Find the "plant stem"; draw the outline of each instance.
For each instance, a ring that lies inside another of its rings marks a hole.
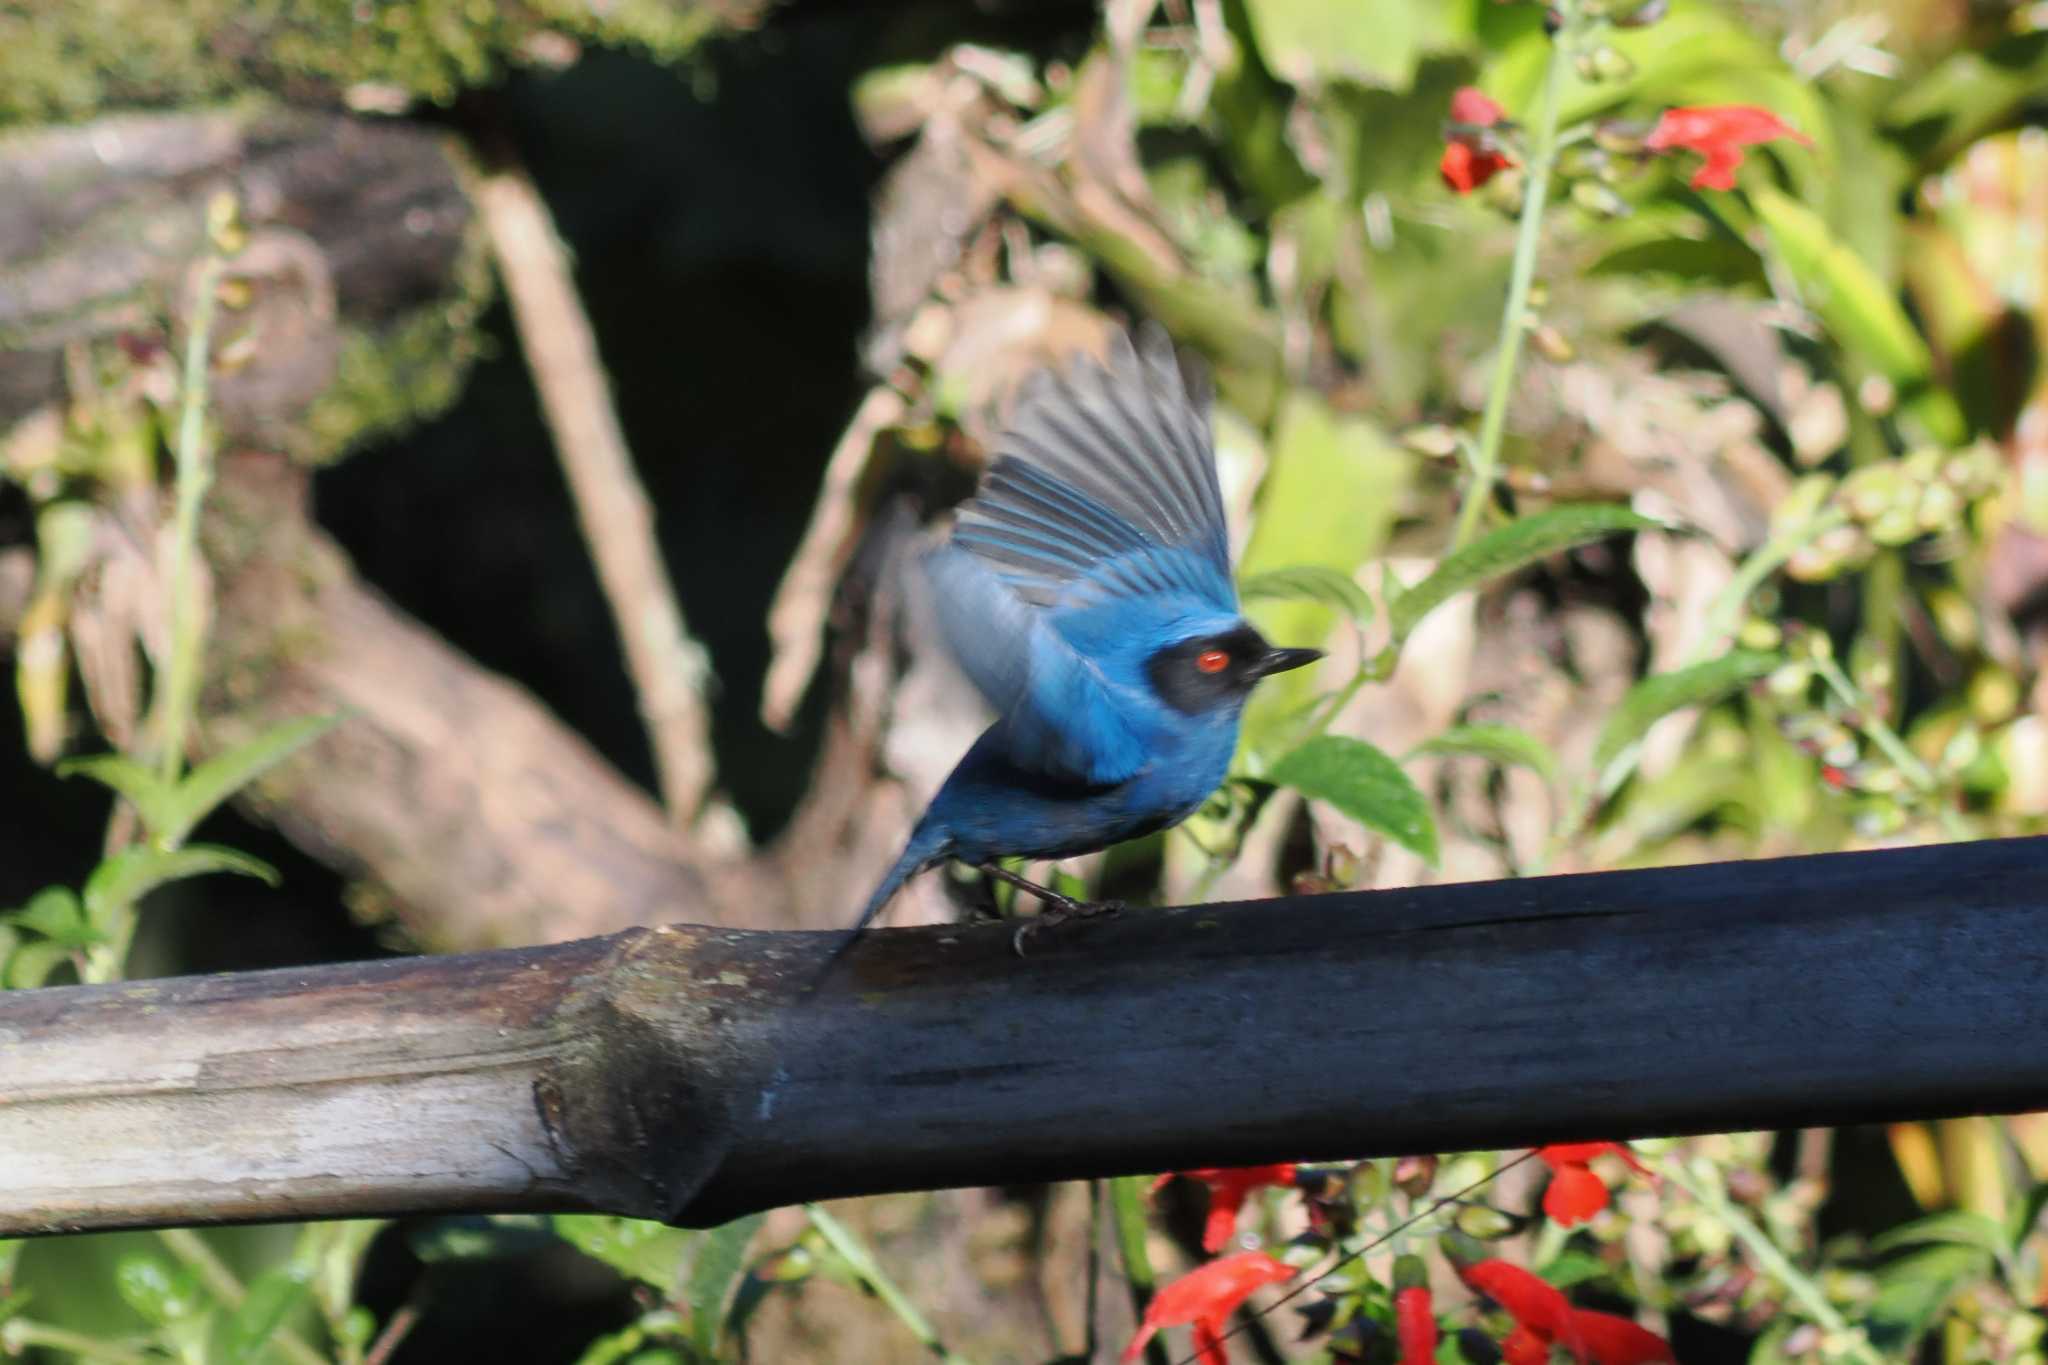
[[[1869,699],[1846,675],[1832,655],[1813,659],[1815,672],[1843,703],[1856,712],[1859,727],[1899,770],[1906,779],[1923,795],[1935,795],[1939,785],[1937,778],[1882,717],[1875,714]]]
[[[1694,1198],[1710,1215],[1722,1223],[1743,1246],[1760,1270],[1784,1284],[1792,1300],[1825,1332],[1843,1338],[1847,1344],[1844,1354],[1866,1365],[1883,1365],[1882,1359],[1859,1327],[1854,1329],[1825,1296],[1816,1282],[1794,1265],[1769,1236],[1741,1210],[1728,1201],[1717,1180],[1696,1180],[1676,1151],[1658,1163],[1663,1174]]]
[[[928,1351],[945,1365],[968,1365],[965,1361],[944,1346],[927,1320],[882,1270],[868,1250],[854,1234],[818,1204],[810,1203],[804,1206],[808,1219],[834,1253],[841,1257],[868,1288],[891,1309]]]
[[[176,782],[181,772],[187,733],[195,707],[205,630],[203,614],[193,609],[192,597],[200,509],[213,475],[213,454],[204,429],[210,340],[224,259],[215,251],[199,267],[181,383],[179,429],[175,452],[176,488],[169,603],[170,645],[160,705],[160,773],[167,784]]]
[[[1709,606],[1704,633],[1687,663],[1702,663],[1718,651],[1725,639],[1736,632],[1739,614],[1762,582],[1808,544],[1848,521],[1847,512],[1838,507],[1825,510],[1771,537],[1748,556]]]
[[[13,1356],[32,1346],[68,1353],[79,1360],[105,1362],[109,1365],[148,1365],[159,1357],[55,1326],[26,1319],[16,1319],[0,1326],[0,1349]]]
[[[1144,1209],[1144,1177],[1118,1177],[1109,1182],[1113,1218],[1135,1312],[1141,1319],[1152,1298],[1156,1281],[1147,1246],[1148,1227]],[[1163,1344],[1156,1336],[1145,1352],[1148,1365],[1164,1365],[1169,1358]]]
[[[1560,4],[1563,20],[1552,44],[1528,152],[1524,196],[1495,365],[1473,461],[1473,477],[1457,520],[1451,548],[1456,549],[1471,539],[1492,496],[1508,404],[1511,397],[1523,339],[1528,329],[1528,304],[1549,185],[1557,154],[1561,80],[1569,57],[1568,40],[1573,32],[1573,5]]]
[[[187,1228],[159,1229],[158,1237],[172,1254],[192,1269],[211,1294],[229,1308],[239,1307],[247,1296],[246,1286],[197,1233]],[[326,1365],[326,1359],[289,1328],[280,1328],[270,1342],[295,1365]]]

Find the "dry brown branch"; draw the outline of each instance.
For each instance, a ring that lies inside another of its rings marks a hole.
[[[654,536],[653,513],[619,424],[594,333],[576,290],[569,260],[544,203],[529,179],[519,171],[499,171],[478,186],[477,200],[511,304],[516,326],[616,626],[652,746],[663,798],[671,817],[684,828],[694,821],[715,779],[706,690],[710,664],[701,647],[688,633]]]

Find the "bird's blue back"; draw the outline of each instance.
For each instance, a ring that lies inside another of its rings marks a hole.
[[[1234,591],[1205,399],[1190,395],[1164,335],[1151,334],[1140,349],[1117,335],[1106,365],[1083,364],[1065,378],[1042,376],[1025,390],[978,495],[962,508],[952,539],[925,558],[942,627],[951,650],[1000,715],[946,780],[861,918],[865,925],[909,875],[948,857],[977,864],[1005,856],[1064,858],[1178,823],[1222,781],[1236,743],[1242,696],[1192,710],[1173,704],[1150,673],[1162,651],[1244,627]]]

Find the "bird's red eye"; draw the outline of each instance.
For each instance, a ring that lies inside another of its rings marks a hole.
[[[1202,652],[1195,657],[1194,662],[1196,668],[1206,674],[1215,674],[1221,672],[1228,666],[1230,659],[1228,652],[1219,648],[1212,648]]]

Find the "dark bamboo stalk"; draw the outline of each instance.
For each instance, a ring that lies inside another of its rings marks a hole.
[[[837,935],[673,927],[539,949],[0,996],[0,1235],[201,1221],[461,1210],[600,1209],[703,1225],[769,1206],[838,1195],[1263,1162],[2048,1108],[2048,838],[1184,908],[1066,924],[1035,937],[1019,960],[1003,927],[883,931],[861,940],[816,984]]]

